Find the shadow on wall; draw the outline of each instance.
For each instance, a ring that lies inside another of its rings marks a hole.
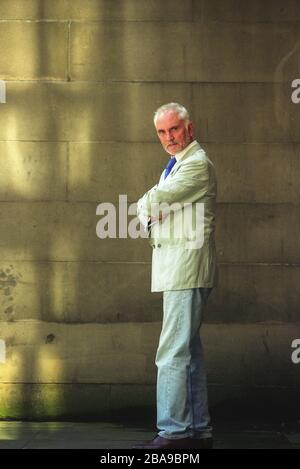
[[[83,80],[74,78],[68,64],[75,50],[69,50],[65,60],[65,75],[54,81],[48,80],[47,36],[42,23],[36,30],[35,46],[31,53],[40,59],[30,61],[37,66],[32,71],[32,76],[41,76],[41,81],[8,82],[7,104],[0,111],[6,115],[6,141],[0,142],[0,153],[6,155],[2,170],[5,175],[0,189],[3,200],[0,205],[2,223],[0,252],[2,259],[0,271],[1,325],[6,347],[6,364],[0,364],[1,399],[0,416],[23,418],[55,418],[68,416],[66,409],[78,409],[78,402],[85,401],[88,416],[96,415],[95,409],[110,413],[113,399],[123,405],[121,391],[113,389],[119,385],[131,385],[141,385],[141,402],[147,390],[149,403],[153,395],[151,387],[155,379],[153,360],[158,330],[153,322],[161,319],[161,298],[149,294],[150,276],[150,251],[143,240],[97,240],[95,233],[97,204],[106,201],[117,202],[119,194],[129,194],[128,203],[134,202],[147,187],[154,185],[166,159],[162,152],[154,162],[159,147],[152,132],[152,114],[147,111],[150,100],[152,111],[165,101],[181,101],[195,114],[201,103],[195,102],[192,83],[175,83],[177,76],[167,77],[173,84],[167,83],[158,88],[152,83],[135,83],[119,79],[130,76],[127,42],[131,39],[122,22],[118,22],[112,48],[118,50],[116,57],[102,53],[97,55],[100,70],[110,70],[110,61],[114,59],[118,72],[116,76],[108,74],[102,82],[92,75]],[[99,50],[106,50],[103,45],[107,39],[106,24],[100,21],[93,26],[98,29]],[[281,61],[275,75],[281,77],[295,50]],[[65,26],[65,38],[71,38],[78,24],[69,20]],[[164,66],[164,51],[154,50],[160,68]],[[83,55],[88,56],[95,44],[87,39]],[[120,2],[119,17],[126,17],[127,2]],[[39,2],[39,17],[46,18],[44,2]],[[223,298],[242,302],[237,292]],[[138,322],[149,322],[149,328],[139,328]],[[94,11],[96,19],[102,17],[101,11]],[[165,33],[163,28],[159,34],[163,43]],[[94,400],[88,395],[89,391],[98,396]]]
[[[111,183],[100,174],[100,184],[91,197],[88,189],[95,173],[99,174],[99,159],[112,158],[116,166],[106,165],[107,177],[117,179],[122,141],[125,133],[133,143],[136,133],[136,115],[140,115],[140,104],[134,92],[118,92],[118,85],[112,85],[114,96],[119,108],[127,111],[123,118],[117,117],[117,122],[127,126],[121,138],[106,126],[105,121],[113,122],[115,111],[105,95],[105,88],[110,84],[93,83],[93,75],[85,83],[72,81],[72,74],[67,77],[69,81],[45,82],[44,74],[47,69],[47,36],[39,26],[32,54],[40,59],[31,61],[40,65],[31,74],[43,78],[39,81],[8,86],[6,141],[0,143],[5,155],[5,183],[2,189],[2,228],[1,237],[4,254],[0,272],[1,315],[2,333],[5,338],[5,364],[0,364],[0,377],[1,383],[0,418],[36,419],[68,417],[69,409],[80,414],[77,397],[84,399],[88,417],[101,412],[110,412],[112,388],[111,383],[127,382],[128,376],[140,383],[139,369],[145,369],[145,358],[135,356],[136,340],[128,351],[128,338],[124,341],[120,335],[131,333],[131,325],[115,329],[111,323],[127,323],[133,320],[132,313],[147,320],[150,294],[140,293],[136,304],[134,289],[137,278],[150,283],[149,272],[150,248],[148,255],[144,255],[144,241],[136,254],[136,241],[101,241],[96,239],[96,205],[103,200],[103,193],[110,194],[112,201],[117,201],[119,193],[126,193],[130,184],[124,179],[123,187],[114,182],[108,192],[105,186]],[[31,106],[31,99],[35,100],[41,114],[24,127],[24,121]],[[134,167],[140,162],[131,158],[131,169],[121,164],[128,177],[136,176]],[[104,144],[94,140],[101,129],[99,141],[105,140],[105,131],[109,130],[109,139],[119,143]],[[117,67],[127,69],[125,50]],[[126,39],[121,28],[118,47],[125,47]],[[121,376],[114,376],[111,370],[114,359]],[[160,315],[160,300],[150,313]],[[125,275],[129,264],[134,272],[130,276]],[[39,15],[44,18],[44,7],[41,1]],[[106,348],[113,356],[108,364]],[[92,389],[96,398],[90,398],[87,391]],[[154,329],[149,332],[156,341],[157,335]],[[69,178],[76,173],[76,184]],[[153,144],[149,144],[148,153],[152,153]],[[126,358],[132,360],[132,368],[126,362]],[[73,159],[81,166],[74,168]],[[140,194],[132,193],[132,201]],[[142,331],[137,339],[143,342]],[[133,369],[122,373],[126,366]],[[90,386],[85,391],[84,382]],[[99,60],[108,60],[100,55]]]

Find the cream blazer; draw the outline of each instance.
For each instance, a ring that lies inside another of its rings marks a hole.
[[[216,285],[218,280],[218,274],[214,234],[215,230],[215,210],[217,191],[216,177],[213,164],[198,143],[185,153],[183,158],[176,162],[166,180],[163,171],[159,183],[144,194],[137,204],[137,214],[142,224],[146,227],[151,215],[162,219],[153,223],[149,232],[149,240],[153,250],[152,255],[152,269],[151,292],[187,289],[201,287],[212,287]]]

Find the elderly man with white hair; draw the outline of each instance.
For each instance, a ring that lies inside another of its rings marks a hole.
[[[162,106],[155,112],[154,123],[158,137],[164,149],[170,156],[168,163],[160,178],[159,183],[147,192],[138,202],[138,217],[148,231],[150,243],[153,249],[152,262],[152,292],[163,292],[163,322],[155,361],[157,368],[157,423],[158,433],[152,441],[139,443],[133,447],[137,449],[168,449],[185,448],[208,449],[212,448],[212,430],[208,408],[206,375],[201,341],[199,333],[208,296],[217,282],[216,252],[214,239],[215,223],[215,206],[217,190],[216,178],[213,164],[194,137],[194,126],[186,109],[178,103],[170,103]]]

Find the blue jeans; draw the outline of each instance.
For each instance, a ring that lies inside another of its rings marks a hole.
[[[163,323],[155,361],[157,368],[157,425],[159,436],[167,438],[183,438],[187,437],[206,438],[212,436],[212,429],[208,410],[206,372],[205,372],[202,346],[199,332],[203,317],[203,314],[211,288],[197,288],[188,290],[167,291],[163,293]]]

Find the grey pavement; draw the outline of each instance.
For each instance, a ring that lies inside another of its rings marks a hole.
[[[36,422],[0,421],[0,449],[124,449],[129,449],[136,441],[151,439],[155,434],[153,427],[142,425],[138,423],[98,422]],[[300,449],[300,422],[291,423],[267,424],[227,423],[223,422],[215,424],[214,433],[215,449]]]

